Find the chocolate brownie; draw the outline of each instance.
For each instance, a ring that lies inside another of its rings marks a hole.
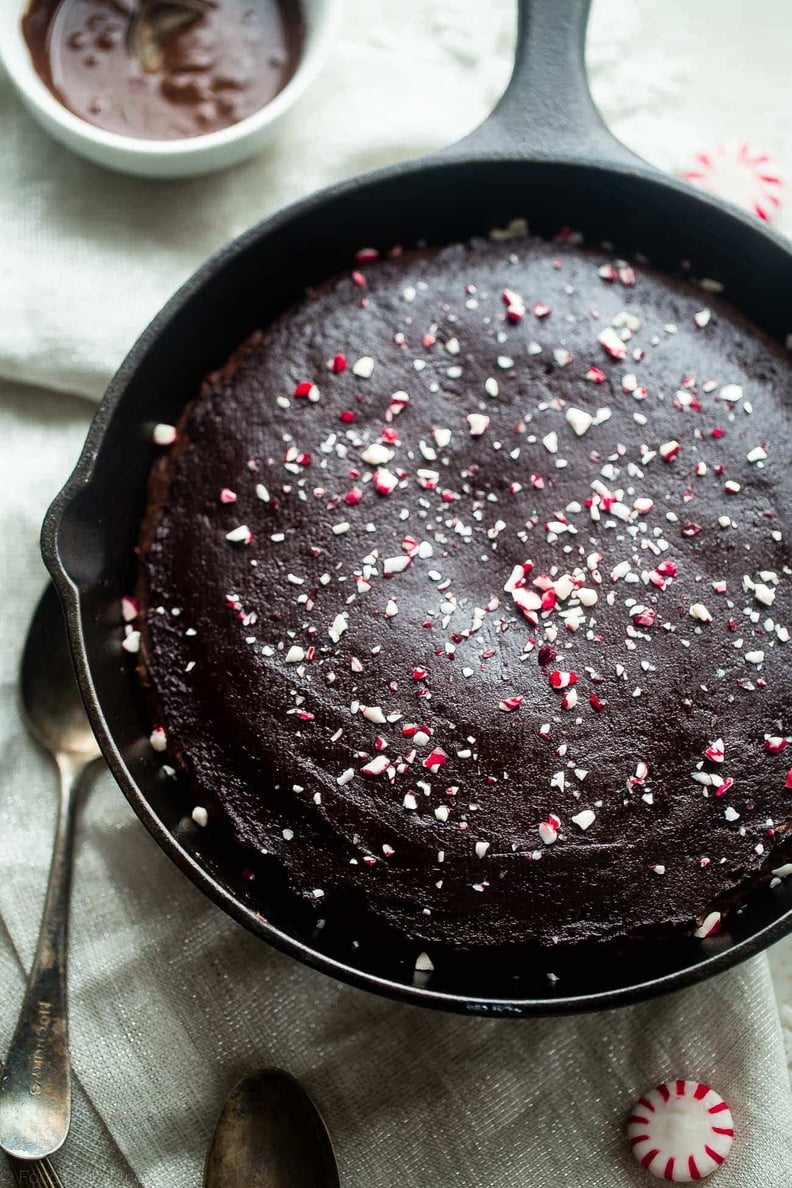
[[[267,853],[319,915],[377,918],[430,946],[567,945],[586,940],[717,929],[720,915],[783,865],[792,798],[789,734],[792,498],[790,356],[704,287],[587,249],[565,240],[498,239],[379,258],[373,250],[246,342],[196,396],[155,467],[141,549],[142,662],[162,743],[186,776],[201,825],[227,829],[257,853]]]

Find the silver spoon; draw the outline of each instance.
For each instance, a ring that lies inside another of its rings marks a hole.
[[[8,1156],[8,1161],[13,1176],[14,1184],[21,1188],[64,1188],[63,1184],[49,1159],[38,1161],[21,1160]]]
[[[243,1078],[229,1094],[217,1124],[206,1165],[204,1188],[339,1188],[339,1174],[331,1141],[322,1118],[313,1102],[297,1080],[281,1069],[264,1069]]]
[[[29,629],[21,666],[20,685],[22,714],[31,733],[54,758],[60,773],[60,800],[51,868],[38,943],[23,1003],[0,1085],[0,1146],[8,1154],[24,1160],[41,1160],[61,1148],[69,1129],[71,1108],[71,1082],[68,1043],[66,978],[68,911],[76,812],[76,791],[84,771],[100,754],[82,704],[72,668],[61,606],[55,589],[50,584],[42,596]]]

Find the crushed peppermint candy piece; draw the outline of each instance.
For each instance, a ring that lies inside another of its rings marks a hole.
[[[341,636],[345,633],[348,628],[349,622],[349,617],[348,613],[344,611],[339,613],[335,618],[332,624],[328,629],[328,633],[332,641],[337,644],[340,640]]]
[[[360,454],[362,461],[369,465],[376,467],[385,466],[393,457],[394,451],[382,444],[377,442],[372,442]]]
[[[423,766],[435,774],[448,760],[448,755],[440,748],[435,748],[423,759]]]
[[[149,737],[149,743],[154,750],[161,753],[166,751],[167,747],[167,739],[165,730],[161,725],[154,728]]]
[[[593,423],[594,419],[591,414],[583,410],[574,407],[570,407],[566,410],[565,419],[578,437],[584,435]]]
[[[660,455],[664,461],[669,462],[676,458],[680,451],[680,443],[676,439],[662,443],[659,447],[659,451]]]
[[[293,393],[294,397],[299,398],[306,398],[312,403],[317,403],[320,399],[320,392],[317,386],[312,382],[308,381],[304,381],[297,384]]]
[[[159,423],[153,426],[152,435],[152,440],[156,445],[165,446],[171,445],[176,441],[178,436],[176,427],[170,424],[163,423]]]
[[[383,572],[385,576],[392,576],[393,574],[400,573],[407,569],[411,563],[411,557],[407,554],[388,558],[383,561]]]
[[[711,761],[720,764],[724,762],[725,754],[725,746],[722,738],[719,738],[710,743],[704,752],[704,756]]]
[[[129,623],[135,620],[138,616],[140,612],[140,608],[137,599],[129,597],[124,597],[121,601],[121,608],[122,618],[125,623]]]
[[[141,631],[129,629],[121,645],[124,650],[132,654],[138,653],[140,649]]]
[[[590,809],[585,809],[570,819],[583,831],[587,830],[594,822],[596,818],[596,814]]]
[[[722,917],[720,912],[714,911],[704,917],[704,918],[693,933],[694,937],[701,939],[715,935],[720,931]]]
[[[353,373],[356,377],[363,378],[370,378],[374,369],[374,359],[368,356],[363,356],[356,361],[352,368]]]
[[[240,543],[247,544],[251,543],[253,537],[252,533],[246,524],[242,524],[226,533],[224,538],[233,543]]]
[[[598,341],[612,358],[618,361],[625,359],[627,355],[627,348],[624,342],[612,327],[607,327],[602,330],[598,336]]]
[[[382,754],[378,754],[372,758],[360,769],[361,774],[374,777],[381,775],[386,772],[391,762],[389,756]]]
[[[470,433],[471,436],[475,437],[483,435],[490,423],[490,417],[480,413],[470,413],[467,417]]]
[[[538,830],[540,838],[544,844],[548,846],[554,844],[558,837],[558,827],[552,820],[548,820],[540,823]]]
[[[577,682],[579,676],[574,672],[568,672],[557,670],[553,670],[549,676],[549,683],[552,689],[563,690]]]

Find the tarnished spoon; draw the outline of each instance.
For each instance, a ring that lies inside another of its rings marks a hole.
[[[19,1188],[64,1188],[63,1184],[49,1159],[32,1162],[28,1160],[23,1161],[7,1156],[13,1177],[14,1183]]]
[[[324,1123],[315,1105],[297,1080],[281,1069],[263,1069],[243,1078],[229,1094],[217,1124],[207,1162],[204,1188],[339,1188],[339,1174],[331,1141]]]
[[[69,653],[62,610],[54,587],[48,585],[38,605],[28,633],[21,667],[20,684],[22,714],[31,733],[56,761],[60,775],[60,799],[53,854],[39,938],[23,1004],[0,1084],[0,1148],[22,1160],[40,1160],[61,1148],[69,1128],[71,1108],[71,1084],[68,1042],[66,981],[68,913],[78,784],[85,770],[100,754],[79,696]]]

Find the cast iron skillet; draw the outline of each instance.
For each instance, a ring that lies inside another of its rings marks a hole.
[[[790,331],[791,246],[756,221],[657,172],[612,138],[592,105],[585,78],[583,51],[589,0],[526,0],[520,5],[517,59],[508,89],[488,120],[462,142],[416,163],[390,168],[315,195],[256,226],[209,260],[177,294],[138,340],[107,391],[74,474],[50,509],[43,528],[43,554],[65,606],[76,669],[91,721],[112,772],[140,818],[177,865],[230,915],[271,943],[338,979],[420,1004],[478,1014],[521,1015],[611,1007],[693,983],[758,952],[792,929],[792,885],[758,893],[721,936],[705,942],[679,937],[632,954],[610,950],[560,963],[527,952],[519,970],[461,957],[440,964],[427,983],[414,984],[415,947],[402,943],[352,945],[350,935],[331,926],[313,934],[283,887],[256,885],[256,900],[240,872],[242,858],[227,851],[210,830],[196,830],[189,820],[190,800],[165,778],[146,740],[150,729],[132,659],[121,651],[120,600],[135,584],[135,547],[152,461],[152,423],[175,421],[207,372],[223,363],[236,344],[300,297],[306,286],[344,269],[359,246],[458,242],[525,215],[532,230],[551,234],[566,223],[594,241],[610,240],[621,253],[644,252],[656,266],[674,272],[688,259],[694,276],[717,278],[742,311],[777,339]]]

